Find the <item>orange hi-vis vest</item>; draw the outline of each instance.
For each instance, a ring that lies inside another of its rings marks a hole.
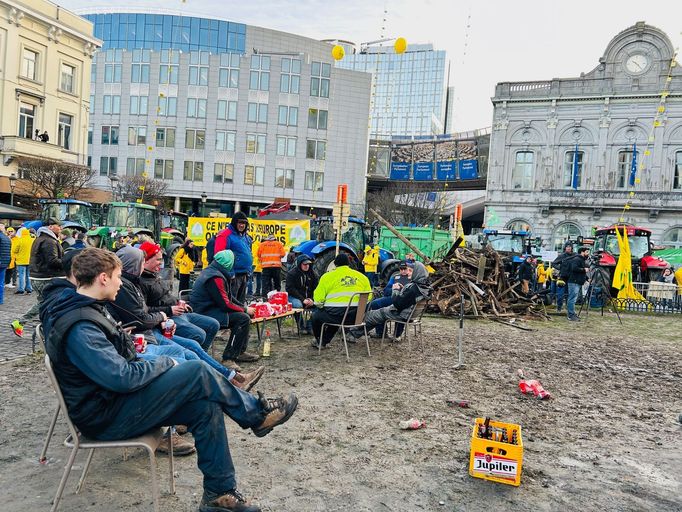
[[[282,264],[281,258],[285,256],[286,252],[282,243],[276,240],[266,240],[260,243],[258,250],[258,255],[262,268],[280,268]]]

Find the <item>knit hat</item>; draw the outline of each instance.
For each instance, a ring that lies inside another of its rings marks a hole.
[[[224,250],[215,254],[214,259],[220,265],[228,271],[232,271],[234,263],[234,253],[230,250]]]
[[[334,261],[334,265],[337,267],[343,266],[347,266],[350,264],[350,260],[349,256],[345,253],[341,252],[335,257]]]
[[[147,261],[157,254],[157,253],[161,251],[161,245],[148,241],[146,241],[141,244],[139,248],[144,252],[145,256],[145,261]]]

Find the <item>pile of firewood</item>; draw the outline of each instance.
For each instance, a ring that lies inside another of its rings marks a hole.
[[[507,320],[518,317],[529,318],[548,318],[540,297],[526,297],[520,292],[520,282],[511,283],[506,275],[503,258],[489,246],[481,250],[473,250],[465,248],[453,248],[441,262],[435,262],[430,265],[436,270],[431,276],[431,281],[434,292],[430,304],[430,310],[446,316],[459,316],[462,297],[464,300],[464,315],[469,316],[503,319]]]

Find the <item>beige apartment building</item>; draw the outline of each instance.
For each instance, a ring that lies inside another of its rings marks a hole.
[[[83,165],[87,164],[88,124],[90,96],[91,65],[94,52],[101,47],[102,42],[94,37],[92,23],[50,2],[43,0],[0,0],[0,192],[9,192],[9,178],[12,174],[21,179],[17,163],[23,156],[54,160]],[[47,144],[35,136],[45,132],[49,137]]]

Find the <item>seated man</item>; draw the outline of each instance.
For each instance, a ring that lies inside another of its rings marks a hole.
[[[299,309],[303,308],[311,310],[314,306],[313,293],[319,281],[319,279],[312,267],[312,259],[306,255],[301,255],[296,258],[295,266],[288,271],[286,279],[286,290],[293,308]],[[304,326],[303,315],[299,314],[297,320],[301,329],[305,329],[308,334],[312,334],[312,324],[310,318]]]
[[[323,348],[329,344],[338,330],[336,327],[325,327],[325,333],[321,332],[323,323],[341,323],[350,299],[357,292],[371,292],[370,282],[365,275],[351,268],[349,256],[345,253],[339,253],[333,261],[337,268],[322,275],[314,292],[314,302],[317,307],[312,316],[312,323],[313,333],[315,338],[312,343],[313,347],[317,348],[321,340]],[[357,312],[358,296],[353,299],[354,306],[349,309],[346,323],[353,323]]]
[[[194,340],[205,350],[209,349],[220,327],[219,322],[211,317],[191,312],[185,304],[179,302],[172,292],[172,280],[163,280],[159,275],[163,261],[163,254],[160,245],[146,240],[139,247],[144,253],[143,269],[140,279],[140,286],[150,313],[164,312],[168,318],[172,318],[175,322],[177,335]]]
[[[299,402],[293,392],[288,398],[266,399],[261,395],[257,398],[237,388],[201,361],[189,361],[179,365],[169,357],[161,356],[151,361],[137,359],[133,346],[116,333],[115,325],[104,312],[102,301],[113,301],[121,285],[121,262],[112,252],[91,248],[83,251],[74,258],[72,268],[78,286],[77,290],[65,289],[51,307],[43,310],[41,316],[47,350],[70,417],[78,429],[87,437],[100,440],[118,440],[138,436],[163,425],[186,424],[194,437],[198,453],[198,465],[204,476],[204,489],[199,511],[210,512],[232,511],[259,512],[260,508],[249,504],[236,487],[235,473],[228,446],[223,414],[227,415],[243,428],[251,428],[256,436],[263,437],[292,416]]]
[[[374,311],[369,311],[365,317],[366,327],[368,331],[381,325],[382,333],[384,324],[388,320],[393,320],[406,321],[410,315],[416,303],[422,299],[429,299],[432,291],[428,283],[428,272],[423,264],[415,261],[411,281],[407,286],[393,289],[393,304]],[[350,331],[352,336],[358,338],[364,334],[360,329],[354,329]]]
[[[224,250],[215,254],[213,261],[201,273],[195,282],[190,297],[190,301],[196,312],[216,319],[220,324],[222,328],[231,328],[231,334],[222,356],[222,362],[226,367],[239,371],[239,367],[236,362],[250,362],[257,361],[261,356],[246,351],[249,339],[250,319],[255,313],[254,309],[236,302],[231,293],[231,284],[234,255],[231,250]]]
[[[403,260],[399,265],[399,274],[391,276],[384,290],[384,296],[371,301],[369,308],[371,310],[376,310],[393,304],[393,294],[394,290],[399,290],[409,284],[412,275],[413,265],[413,261]],[[383,324],[376,327],[376,334],[371,336],[382,337],[383,333]],[[403,325],[396,325],[396,337],[400,336],[403,330]]]

